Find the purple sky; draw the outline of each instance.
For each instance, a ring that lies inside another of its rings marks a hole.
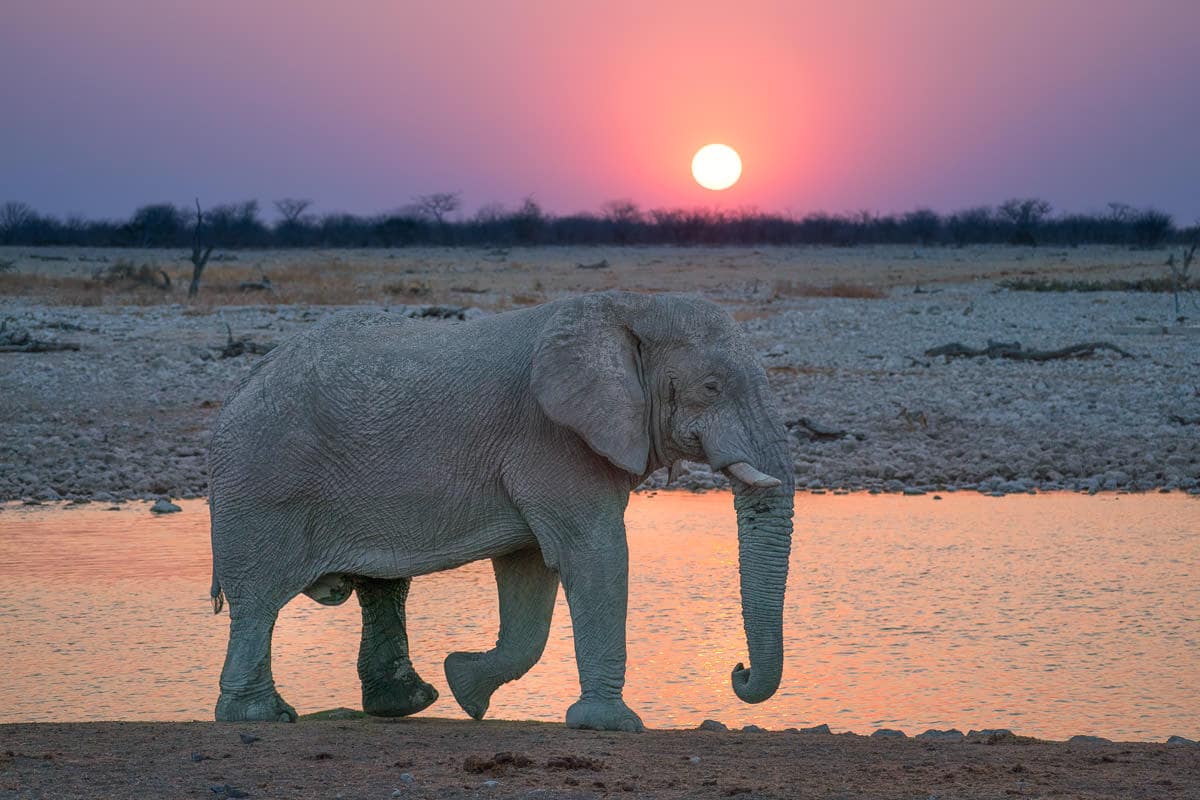
[[[265,207],[283,195],[313,198],[318,211],[374,212],[403,206],[416,194],[459,189],[468,212],[491,201],[514,205],[529,194],[551,211],[597,210],[605,201],[627,197],[645,207],[702,205],[793,212],[909,209],[921,205],[947,210],[1035,194],[1066,210],[1102,210],[1109,201],[1158,206],[1188,224],[1200,215],[1200,3],[1196,0],[848,0],[844,2],[669,2],[321,0],[3,0],[0,16],[0,200],[24,200],[43,212],[115,216],[151,201],[218,203],[258,197]],[[692,154],[708,142],[725,142],[740,151],[746,171],[736,187],[717,194],[697,187],[688,171]]]

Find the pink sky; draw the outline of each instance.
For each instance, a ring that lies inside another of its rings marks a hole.
[[[1102,209],[1109,200],[1161,207],[1186,224],[1200,214],[1200,3],[1193,0],[933,0],[833,2],[406,2],[402,0],[208,0],[204,2],[5,0],[0,15],[0,200],[23,200],[46,212],[124,215],[145,201],[216,202],[297,196],[315,199],[318,211],[374,212],[405,205],[417,193],[460,190],[468,212],[489,201],[514,205],[527,194],[555,213],[597,209],[611,198],[630,198],[644,207],[709,205],[793,212],[909,209],[923,204],[945,210],[1036,194],[1069,211]],[[697,187],[688,170],[693,151],[713,140],[730,144],[743,156],[744,178],[735,188],[717,194]]]

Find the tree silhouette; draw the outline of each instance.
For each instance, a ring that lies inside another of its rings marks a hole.
[[[288,198],[283,198],[275,201],[273,205],[283,218],[283,224],[288,225],[295,225],[299,223],[301,215],[312,205],[313,201],[308,199]]]
[[[445,216],[459,209],[461,205],[461,192],[439,192],[415,197],[413,207],[418,213],[432,218],[440,225],[445,225]]]
[[[198,293],[202,273],[214,248],[211,243],[205,246],[202,230],[203,226],[203,214],[197,197],[195,202],[196,208],[196,221],[194,229],[192,252],[190,259],[193,265],[193,275],[188,291],[188,298],[194,298]]]
[[[26,203],[12,201],[0,206],[0,239],[6,242],[15,238],[17,233],[36,217],[34,210]]]

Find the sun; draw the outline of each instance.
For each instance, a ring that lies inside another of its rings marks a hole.
[[[727,189],[732,186],[739,180],[742,170],[742,162],[737,152],[727,145],[715,143],[706,145],[698,150],[692,160],[692,174],[699,185],[707,189],[717,191]]]

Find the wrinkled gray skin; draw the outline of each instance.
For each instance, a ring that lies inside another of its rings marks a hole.
[[[744,461],[782,483],[764,488],[732,477],[738,524],[742,610],[751,666],[733,669],[732,688],[744,702],[762,702],[776,691],[782,672],[782,613],[792,526],[793,479],[790,450],[762,368],[736,323],[719,307],[691,295],[589,294],[451,326],[360,311],[341,314],[272,350],[233,394],[217,421],[210,454],[215,610],[228,598],[232,625],[216,711],[217,720],[294,720],[297,714],[276,692],[271,670],[271,634],[279,610],[301,591],[324,603],[340,603],[355,589],[365,620],[359,662],[365,711],[386,717],[415,713],[436,700],[437,692],[414,672],[408,653],[403,609],[411,577],[492,558],[499,592],[500,628],[497,646],[485,653],[451,653],[444,662],[448,685],[467,714],[481,719],[496,688],[528,672],[544,651],[559,581],[571,612],[581,695],[565,714],[568,727],[639,731],[643,724],[622,698],[626,662],[627,546],[623,516],[631,490],[653,470],[687,459],[723,469]]]

